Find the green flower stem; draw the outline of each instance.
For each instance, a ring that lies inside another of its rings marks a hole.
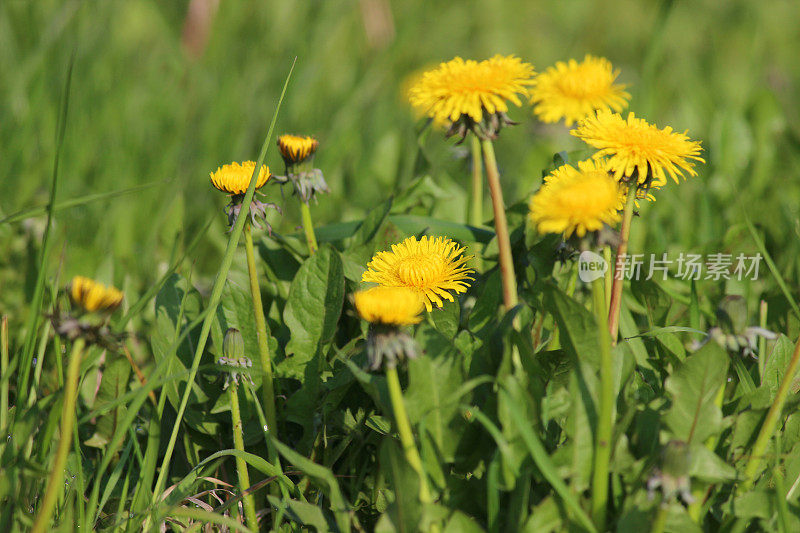
[[[244,227],[244,236],[249,278],[259,350],[259,360],[263,371],[262,394],[262,402],[269,430],[277,437],[276,408],[275,410],[273,373],[264,313],[255,260],[251,223],[248,221]]]
[[[318,250],[318,246],[314,230],[313,222],[311,216],[309,204],[301,200],[300,204],[301,208],[302,223],[310,255],[312,255]]]
[[[742,491],[750,490],[754,483],[769,442],[775,431],[786,399],[790,390],[800,359],[800,336],[797,341],[790,361],[775,397],[757,437],[744,472],[744,481],[740,487]]]
[[[668,506],[661,504],[658,508],[656,515],[654,518],[651,529],[651,533],[663,533],[665,529],[668,515]]]
[[[248,216],[239,216],[232,228],[222,261],[212,288],[192,362],[186,385],[177,412],[176,417],[164,455],[154,489],[151,503],[155,506],[158,502],[169,472],[170,463],[181,424],[210,332],[212,323],[216,318],[215,313],[220,302],[225,282],[246,221]],[[242,201],[241,209],[244,214],[248,213],[255,192],[258,172],[265,159],[268,147],[271,141],[276,121],[295,63],[294,60],[283,87],[256,165],[247,190]],[[92,509],[96,501],[96,490],[92,491]],[[99,483],[94,485],[99,488]]]
[[[236,450],[244,452],[243,429],[238,394],[238,387],[235,381],[232,381],[229,387],[229,393],[231,408],[231,413],[234,447]],[[254,498],[252,494],[246,494],[243,498],[243,504],[246,522],[248,527],[253,531],[258,531],[258,522],[257,518]],[[242,458],[237,456],[235,460],[239,483],[242,492],[246,491],[251,485],[246,461]]]
[[[598,325],[601,337],[600,386],[599,411],[594,456],[594,463],[592,483],[592,514],[595,524],[599,530],[605,530],[606,513],[608,498],[609,472],[614,411],[614,363],[611,351],[611,344],[608,330],[604,289],[605,281],[602,277],[592,282],[593,309]]]
[[[634,181],[629,186],[627,197],[623,213],[622,225],[620,232],[620,243],[617,251],[615,267],[627,255],[628,242],[636,197],[638,183]],[[619,273],[615,272],[612,287],[609,309],[608,320],[611,342],[615,345],[617,341],[619,325],[619,319],[623,286],[623,276]],[[613,265],[609,265],[610,270]]]
[[[472,163],[472,176],[469,207],[469,216],[468,221],[471,226],[478,227],[482,226],[483,216],[483,176],[480,140],[474,135],[470,135]],[[474,256],[472,263],[478,272],[483,271],[483,264],[482,257],[474,250]]]
[[[474,135],[470,135],[472,163],[472,177],[469,216],[469,224],[477,227],[481,225],[483,218],[483,178],[480,140]]]
[[[489,188],[491,194],[499,252],[499,263],[502,281],[504,305],[507,311],[517,305],[518,299],[515,275],[504,203],[493,145],[491,139],[482,139],[481,143]]]
[[[758,343],[758,356],[759,378],[759,383],[760,385],[764,383],[765,376],[766,352],[766,338],[760,335]],[[761,300],[759,308],[759,325],[762,329],[766,329],[767,323],[768,304],[765,300]]]
[[[59,442],[55,457],[47,483],[45,493],[32,529],[32,533],[42,533],[49,528],[52,514],[56,505],[59,495],[63,489],[64,470],[73,439],[73,428],[76,417],[76,404],[81,361],[83,350],[85,345],[83,339],[78,338],[73,345],[69,360],[64,392]]]
[[[397,429],[406,458],[411,467],[416,471],[419,477],[419,499],[422,504],[432,503],[432,498],[420,456],[415,443],[409,419],[405,408],[400,384],[396,368],[392,366],[386,366],[386,377]]]
[[[603,258],[608,266],[604,274],[605,286],[605,291],[606,313],[610,308],[610,302],[613,286],[613,282],[614,274],[613,276],[612,253],[611,248],[608,244],[603,247]]]
[[[3,436],[2,440],[5,441],[5,432],[8,426],[9,379],[11,377],[6,375],[9,369],[9,348],[8,317],[3,315],[0,325],[0,436]]]

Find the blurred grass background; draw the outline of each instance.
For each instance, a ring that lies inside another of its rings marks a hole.
[[[64,242],[64,274],[98,275],[121,285],[146,286],[169,257],[177,235],[184,243],[215,214],[214,225],[194,258],[198,275],[215,273],[224,243],[224,197],[208,185],[208,173],[228,161],[255,158],[293,56],[297,63],[277,131],[315,135],[322,141],[316,161],[333,191],[312,209],[319,224],[361,218],[367,209],[410,182],[422,168],[440,188],[441,200],[430,209],[435,216],[463,221],[469,173],[464,149],[434,133],[425,139],[421,166],[417,137],[419,125],[405,103],[403,89],[410,74],[457,55],[479,59],[498,53],[519,55],[541,71],[556,61],[593,54],[610,58],[634,96],[629,109],[662,127],[668,125],[703,142],[707,164],[699,167],[700,177],[667,186],[647,209],[647,222],[634,225],[633,246],[641,251],[734,249],[748,239],[741,223],[743,211],[765,230],[771,250],[790,279],[797,279],[800,148],[800,64],[796,61],[800,5],[797,1],[586,1],[470,0],[457,2],[409,0],[219,2],[204,42],[202,24],[187,24],[190,1],[112,0],[101,2],[3,0],[0,13],[0,216],[47,203],[59,97],[72,50],[76,57],[58,196],[62,200],[155,182],[153,188],[57,213],[56,233]],[[541,172],[556,151],[584,148],[562,125],[542,126],[525,106],[509,113],[521,126],[504,132],[496,146],[508,204],[522,200],[540,184]],[[30,290],[35,240],[43,221],[0,225],[0,307],[8,308]],[[287,210],[283,219],[272,218],[276,231],[291,232],[300,218],[275,186],[266,191]],[[276,148],[267,156],[274,171],[284,171]]]

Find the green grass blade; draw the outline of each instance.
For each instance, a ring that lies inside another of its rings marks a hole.
[[[42,246],[38,260],[38,270],[34,292],[25,326],[26,334],[20,367],[17,391],[18,395],[25,397],[28,385],[33,354],[35,347],[36,334],[41,315],[50,245],[50,231],[53,223],[57,190],[58,186],[60,158],[64,141],[69,104],[69,100],[72,76],[75,59],[75,51],[73,51],[68,66],[61,99],[57,125],[54,160],[49,200],[47,208],[47,219],[42,239]]]
[[[161,466],[153,496],[153,504],[164,486],[168,472],[178,433],[196,375],[198,366],[206,344],[218,305],[221,299],[223,289],[247,216],[240,216],[232,229],[224,257],[211,292],[208,308],[211,312],[206,315],[194,357],[189,378],[178,410],[173,428]],[[277,117],[289,83],[296,60],[295,58],[286,79],[249,185],[241,206],[241,213],[247,214],[255,192],[258,173],[264,162],[268,148],[271,142]]]
[[[534,432],[529,422],[525,417],[519,407],[514,401],[512,396],[506,389],[505,383],[499,394],[505,395],[507,406],[512,416],[511,420],[520,434],[534,462],[542,474],[562,500],[565,506],[569,509],[580,524],[589,531],[593,532],[597,531],[590,518],[581,507],[574,495],[559,476],[556,468],[541,442]]]

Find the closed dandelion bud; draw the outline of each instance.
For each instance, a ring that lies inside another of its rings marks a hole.
[[[239,330],[235,328],[229,328],[226,332],[223,342],[223,353],[225,358],[229,360],[237,361],[245,356],[245,349],[243,336]]]
[[[718,325],[709,329],[706,340],[701,343],[695,343],[697,348],[709,340],[713,340],[726,350],[730,352],[747,356],[754,356],[757,345],[757,338],[760,336],[770,340],[776,339],[778,334],[760,327],[748,326],[748,315],[746,301],[743,297],[736,295],[729,295],[724,298],[716,310]]]
[[[678,496],[687,504],[693,503],[694,499],[691,494],[691,488],[689,471],[691,458],[688,444],[678,440],[671,440],[665,447],[662,452],[661,468],[656,470],[648,482],[648,491],[652,499],[655,489],[660,488],[662,495],[662,505],[666,505]]]
[[[716,311],[716,315],[719,327],[727,334],[735,335],[740,334],[747,328],[748,322],[748,318],[747,305],[745,300],[742,296],[734,295],[730,295],[725,297],[719,305]]]

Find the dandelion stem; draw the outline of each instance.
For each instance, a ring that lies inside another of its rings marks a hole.
[[[481,143],[488,182],[491,195],[499,253],[499,263],[502,281],[504,306],[508,310],[517,305],[518,299],[515,275],[506,216],[499,176],[499,172],[491,139],[482,139]]]
[[[234,379],[232,380],[229,389],[234,447],[236,450],[244,452],[243,429],[238,394],[238,387]],[[245,494],[243,498],[243,505],[247,526],[253,531],[258,531],[258,523],[255,506],[254,498],[252,494]],[[251,485],[246,461],[238,455],[235,459],[240,488],[243,493],[248,490]]]
[[[627,252],[630,229],[638,184],[634,179],[629,185],[626,202],[624,207],[622,223],[620,233],[620,243],[617,250],[614,278],[612,286],[611,296],[609,305],[608,324],[612,345],[616,345],[618,334],[624,273],[615,271],[624,261]]]
[[[603,278],[598,278],[592,282],[593,309],[601,336],[600,386],[599,409],[594,457],[594,465],[592,483],[592,513],[595,524],[600,531],[605,529],[606,512],[608,498],[609,470],[614,411],[614,374],[610,340],[608,332],[605,298],[604,292],[605,282]]]
[[[266,324],[256,268],[251,224],[248,220],[244,228],[245,245],[251,294],[253,306],[258,344],[259,352],[259,360],[263,371],[262,392],[262,401],[269,431],[277,437],[276,412],[275,408],[273,376]]]
[[[318,246],[314,230],[313,222],[311,216],[309,204],[301,200],[300,204],[301,208],[302,223],[305,235],[309,250],[309,255],[313,255],[317,250]]]
[[[60,494],[63,489],[64,470],[73,439],[73,428],[76,416],[76,403],[80,370],[80,364],[84,347],[84,340],[79,338],[73,345],[64,386],[64,397],[62,411],[59,442],[55,457],[47,483],[44,497],[38,514],[32,528],[32,533],[42,533],[49,528],[51,517]]]
[[[744,481],[739,488],[743,491],[750,490],[755,482],[764,454],[777,426],[782,410],[800,361],[800,336],[797,341],[790,361],[775,397],[757,437],[752,449],[749,460],[744,470]]]
[[[9,391],[9,383],[10,375],[6,375],[9,370],[9,345],[8,322],[8,317],[4,315],[0,324],[0,435],[5,435],[5,431],[8,423],[7,417],[8,413]]]
[[[472,178],[470,194],[469,217],[468,223],[472,226],[477,227],[481,226],[483,218],[483,177],[480,140],[474,135],[470,136],[471,145],[472,167]],[[472,263],[477,271],[482,271],[483,264],[482,259],[476,251]]]
[[[472,176],[469,217],[469,224],[476,227],[481,225],[483,217],[483,178],[480,140],[475,135],[471,135]]]
[[[662,502],[662,504],[658,506],[658,509],[654,518],[651,529],[651,533],[663,533],[665,529],[668,515],[668,506],[665,506]]]
[[[607,266],[604,276],[605,284],[605,298],[606,312],[607,314],[610,307],[610,303],[613,285],[613,278],[614,278],[611,261],[612,261],[612,253],[611,248],[608,244],[603,247],[603,257]]]
[[[419,476],[419,499],[422,504],[432,503],[432,498],[420,456],[415,443],[409,419],[405,407],[396,367],[387,365],[386,370],[386,376],[397,429],[406,458],[409,464]]]

